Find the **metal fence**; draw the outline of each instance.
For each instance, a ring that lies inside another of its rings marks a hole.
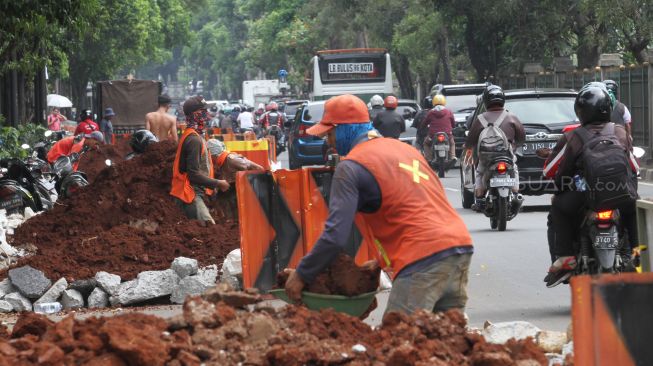
[[[537,74],[523,75],[512,75],[499,78],[494,82],[506,89],[541,88],[560,88],[577,90],[588,82],[611,79],[616,81],[619,85],[619,100],[627,106],[631,114],[632,120],[632,132],[634,145],[644,147],[648,150],[649,162],[650,162],[653,150],[653,129],[651,125],[653,121],[653,112],[651,108],[653,96],[651,92],[653,88],[653,67],[649,65],[642,66],[613,68],[605,68],[593,70],[562,72],[545,72]]]

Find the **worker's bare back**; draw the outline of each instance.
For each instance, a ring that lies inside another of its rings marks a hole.
[[[178,141],[176,122],[175,117],[160,109],[160,110],[146,114],[146,128],[150,131],[157,137],[159,141],[167,140]]]

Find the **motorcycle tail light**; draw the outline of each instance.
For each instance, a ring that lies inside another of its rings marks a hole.
[[[507,171],[507,164],[504,162],[499,162],[497,165],[497,172],[503,174]]]
[[[441,134],[440,134],[438,135],[437,136],[437,141],[441,143],[445,141],[445,135]]]
[[[601,221],[607,221],[611,220],[613,215],[613,211],[612,210],[608,210],[606,211],[602,211],[597,213],[598,220]]]

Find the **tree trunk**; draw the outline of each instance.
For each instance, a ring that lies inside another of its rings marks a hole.
[[[397,55],[392,65],[399,84],[400,89],[402,98],[411,99],[415,99],[415,91],[413,86],[412,77],[409,66],[409,62],[406,56],[401,55]]]
[[[452,75],[450,63],[450,59],[448,37],[448,29],[445,24],[441,30],[441,34],[438,43],[441,62],[442,64],[443,80],[445,84],[452,84]]]

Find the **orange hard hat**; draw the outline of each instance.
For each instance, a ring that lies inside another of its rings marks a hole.
[[[324,113],[321,121],[305,131],[309,134],[316,136],[323,136],[337,125],[342,124],[356,124],[369,122],[369,114],[367,106],[364,101],[353,95],[347,94],[330,98],[324,105]]]
[[[398,99],[394,96],[387,96],[384,100],[384,107],[388,109],[396,109],[398,105]]]

